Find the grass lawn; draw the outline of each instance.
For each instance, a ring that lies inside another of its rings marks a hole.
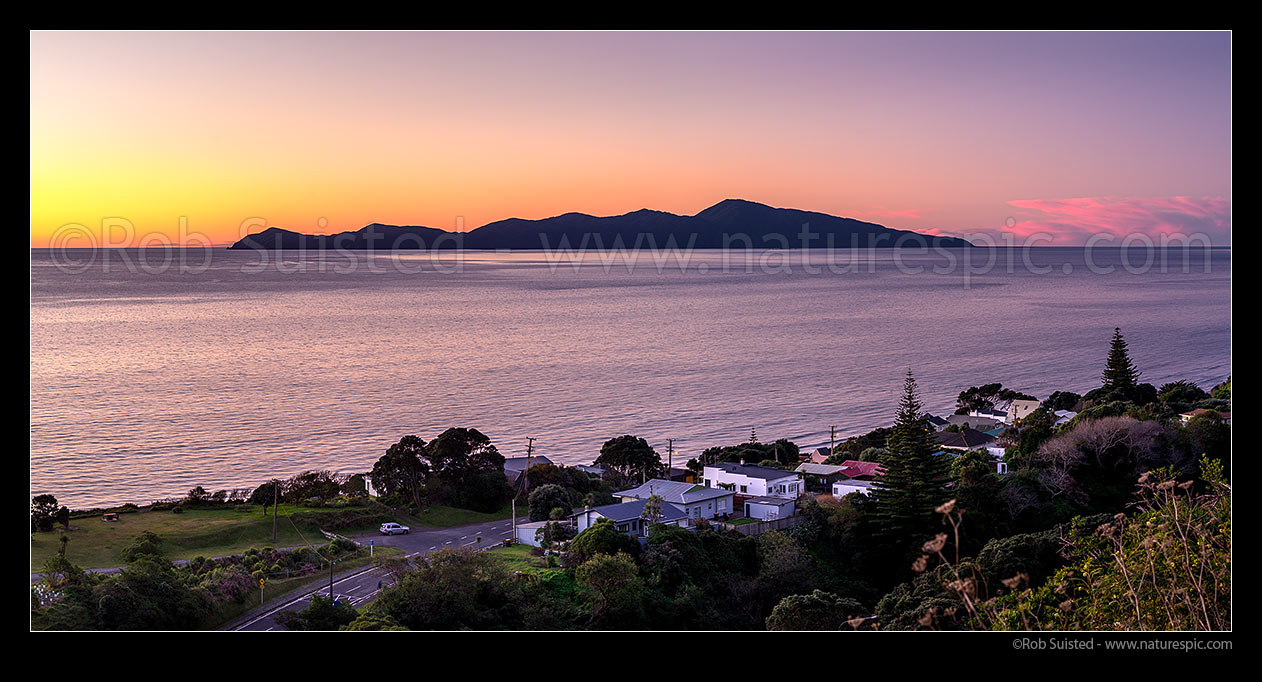
[[[412,517],[416,524],[430,528],[446,528],[482,522],[494,521],[511,518],[512,514],[511,502],[498,511],[487,513],[444,506],[434,505],[421,509],[420,513]],[[524,507],[518,510],[520,514],[524,514],[528,511]]]
[[[143,531],[153,531],[165,541],[162,546],[168,559],[190,559],[199,556],[209,557],[239,553],[251,547],[284,547],[324,543],[325,539],[314,527],[293,523],[287,516],[293,513],[316,514],[340,511],[332,508],[307,508],[284,504],[279,507],[276,541],[272,540],[272,517],[263,515],[262,507],[256,506],[240,511],[233,508],[187,508],[180,515],[169,511],[141,511],[120,513],[118,522],[106,522],[97,517],[72,519],[66,558],[83,568],[106,568],[122,565],[121,552]],[[46,559],[57,552],[62,531],[59,527],[52,532],[32,534],[31,557],[32,572],[39,571]]]
[[[547,568],[543,558],[532,556],[530,551],[536,548],[521,544],[515,544],[508,547],[501,547],[486,551],[502,560],[510,571],[519,571],[524,573],[537,575],[554,590],[567,595],[577,588],[574,579],[562,568]]]
[[[744,517],[739,518],[735,518],[726,522],[732,525],[740,525],[752,523],[756,523],[757,519],[750,518]]]

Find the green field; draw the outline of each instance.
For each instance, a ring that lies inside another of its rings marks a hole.
[[[431,528],[444,528],[505,519],[511,518],[512,512],[511,502],[498,511],[487,513],[458,508],[435,505],[422,508],[420,512],[411,518],[415,524]],[[518,513],[523,516],[528,511],[524,504],[519,506]]]
[[[560,567],[550,568],[546,566],[544,558],[532,556],[531,551],[536,548],[521,544],[515,544],[510,546],[495,548],[487,552],[501,559],[510,571],[536,575],[552,589],[561,594],[570,594],[577,588],[573,577]]]
[[[69,560],[83,568],[106,568],[122,565],[121,552],[143,531],[152,531],[164,540],[162,547],[169,559],[190,559],[199,556],[210,557],[240,553],[251,547],[288,547],[327,542],[314,525],[294,523],[288,516],[293,513],[318,514],[337,512],[338,509],[307,508],[283,504],[279,508],[276,541],[272,540],[272,517],[263,515],[262,507],[255,506],[240,511],[233,508],[187,508],[179,514],[168,511],[142,511],[121,513],[117,522],[106,522],[97,517],[71,519],[71,530],[63,532],[70,538],[66,553]],[[46,560],[58,551],[62,530],[58,528],[51,532],[32,534],[31,557],[32,572],[38,571]],[[335,531],[344,534],[371,529],[367,528],[346,528]]]

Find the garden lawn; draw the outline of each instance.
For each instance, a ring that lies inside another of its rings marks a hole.
[[[514,544],[507,547],[500,547],[486,551],[502,560],[510,571],[519,571],[523,573],[538,575],[548,586],[559,594],[568,595],[576,589],[574,578],[562,568],[547,568],[543,558],[532,556],[530,551],[536,548],[522,544]]]
[[[123,565],[121,553],[143,531],[151,531],[165,540],[161,546],[170,560],[238,554],[252,547],[286,547],[323,544],[326,540],[316,527],[304,523],[294,524],[288,516],[292,513],[319,514],[341,511],[333,508],[308,508],[282,504],[279,510],[276,541],[272,540],[272,515],[263,516],[263,507],[253,506],[246,510],[238,510],[231,506],[208,508],[187,508],[181,513],[145,510],[120,513],[118,522],[104,522],[99,516],[71,519],[71,530],[64,532],[59,526],[51,532],[32,534],[31,557],[31,572],[39,571],[46,560],[59,551],[59,539],[63,532],[69,537],[66,554],[70,561],[83,568],[108,568]]]
[[[432,505],[427,508],[423,507],[419,513],[411,517],[417,525],[433,528],[446,528],[484,522],[512,518],[512,508],[511,503],[497,511],[488,513],[436,505]],[[527,511],[522,504],[523,508],[518,510],[520,515],[524,515]]]

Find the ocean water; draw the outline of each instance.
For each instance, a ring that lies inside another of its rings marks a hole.
[[[626,432],[644,437],[665,455],[666,439],[674,439],[676,467],[706,447],[743,442],[754,428],[762,441],[788,437],[804,447],[827,444],[829,426],[848,436],[892,423],[906,370],[914,370],[926,406],[937,414],[950,414],[958,391],[991,381],[1038,396],[1096,388],[1114,327],[1121,327],[1144,382],[1191,380],[1208,389],[1231,373],[1230,251],[1226,249],[1152,252],[1045,248],[1028,251],[980,249],[914,253],[872,251],[660,254],[590,253],[571,259],[541,252],[391,255],[162,249],[31,253],[31,494],[51,493],[72,507],[151,501],[201,485],[210,490],[249,486],[309,469],[364,471],[401,435],[416,434],[428,440],[452,425],[482,429],[506,456],[524,455],[527,436],[536,438],[534,453],[564,464],[589,463],[606,440]]]

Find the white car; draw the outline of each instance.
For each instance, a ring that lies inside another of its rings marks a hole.
[[[390,522],[381,524],[379,531],[385,535],[404,534],[408,534],[410,528],[397,523]]]

